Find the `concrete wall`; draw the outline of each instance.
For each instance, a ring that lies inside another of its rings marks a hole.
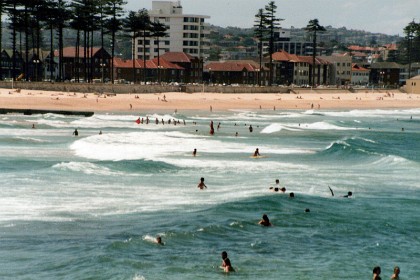
[[[176,92],[185,92],[189,93],[200,92],[227,93],[288,93],[291,91],[287,88],[277,87],[260,87],[240,86],[236,87],[228,86],[210,86],[196,85],[198,86],[190,85],[175,86],[153,85],[128,85],[124,84],[120,85],[102,84],[65,83],[48,83],[14,82],[13,84],[13,88],[17,88],[29,90],[62,91],[60,92],[100,93],[108,93],[123,94],[132,93],[136,94],[147,93]],[[1,81],[0,83],[0,87],[11,89],[12,87],[12,83]]]

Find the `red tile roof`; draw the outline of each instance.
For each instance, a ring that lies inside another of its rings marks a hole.
[[[69,58],[76,57],[76,48],[74,47],[65,47],[67,48],[63,48],[63,57],[67,57]],[[84,57],[84,49],[83,47],[79,47],[79,57]],[[101,48],[97,47],[93,47],[95,48],[92,48],[93,57]],[[58,49],[54,51],[54,56],[58,57],[59,55]],[[86,55],[90,55],[90,47],[87,51],[88,54]]]
[[[298,56],[293,54],[289,54],[288,52],[281,50],[280,51],[273,53],[273,60],[278,61],[283,61],[298,62],[299,60]]]
[[[124,60],[120,58],[114,58],[114,67],[117,68],[133,68],[133,60]],[[160,58],[159,65],[160,66],[164,69],[176,69],[181,70],[185,68],[167,61],[164,59]],[[158,60],[159,59],[155,58],[152,60],[147,60],[146,63],[146,68],[151,69],[157,69],[158,67]],[[140,59],[136,59],[134,62],[136,68],[142,69],[144,65],[144,61]]]
[[[359,64],[353,63],[352,66],[352,71],[367,72],[369,72],[369,69],[363,67],[358,65]]]
[[[163,54],[160,57],[170,62],[177,63],[189,63],[193,60],[197,58],[183,52],[167,52]]]
[[[246,71],[250,72],[257,71],[258,67],[255,66],[250,63],[243,63],[230,61],[228,62],[212,62],[208,64],[204,67],[205,69],[213,71],[234,72],[239,72]]]

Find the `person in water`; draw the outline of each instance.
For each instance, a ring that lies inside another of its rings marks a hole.
[[[157,236],[156,239],[156,243],[162,245],[164,245],[164,242],[163,244],[161,236]]]
[[[253,156],[255,157],[260,156],[259,150],[257,147],[256,149]]]
[[[350,191],[347,193],[348,194],[343,196],[344,198],[348,198],[352,197],[352,192]]]
[[[225,272],[233,272],[235,271],[231,264],[230,260],[226,251],[223,251],[221,255],[222,259],[222,263],[221,267],[224,271]]]
[[[78,131],[76,128],[73,133],[74,136],[78,136]]]
[[[400,278],[399,279],[400,269],[397,265],[394,269],[393,275],[391,277],[392,280],[399,280]]]
[[[253,128],[251,124],[249,127],[249,132],[253,133],[251,132],[253,132]]]
[[[193,151],[193,156],[195,157],[197,153],[197,149],[195,148]]]
[[[262,225],[263,226],[270,226],[272,225],[269,220],[268,216],[265,214],[263,214],[262,218],[259,222],[258,224]]]
[[[207,187],[204,182],[204,178],[202,177],[201,176],[200,182],[197,187],[202,190],[205,188],[207,188]]]
[[[377,266],[373,268],[373,278],[371,279],[376,280],[381,280],[380,274],[381,272],[381,268],[378,266]]]
[[[214,135],[214,128],[213,121],[211,121],[210,124],[210,135]]]

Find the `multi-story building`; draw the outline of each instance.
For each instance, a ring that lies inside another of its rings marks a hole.
[[[332,85],[343,86],[351,83],[352,75],[351,70],[352,72],[352,57],[347,52],[346,54],[329,56],[322,56],[321,58],[330,62],[331,63],[330,72],[330,76],[329,74],[330,79],[329,84]]]
[[[210,32],[208,23],[205,23],[205,19],[209,19],[209,16],[201,15],[183,14],[183,10],[180,1],[152,1],[152,10],[149,11],[150,20],[153,22],[159,22],[165,24],[168,28],[166,37],[160,38],[158,47],[158,40],[155,38],[147,37],[144,45],[143,39],[139,37],[135,42],[136,58],[148,60],[158,56],[158,49],[160,54],[167,52],[183,52],[200,58],[204,58],[208,56],[209,46],[209,39],[207,38]],[[143,49],[145,45],[146,58],[143,57]]]

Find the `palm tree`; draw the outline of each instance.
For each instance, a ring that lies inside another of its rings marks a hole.
[[[304,29],[308,32],[311,32],[313,36],[313,45],[312,64],[312,86],[315,86],[315,70],[316,64],[315,66],[316,61],[316,57],[317,47],[316,49],[317,43],[317,32],[324,32],[326,31],[325,27],[321,26],[319,23],[318,19],[312,19],[314,20],[310,20],[306,28]]]
[[[160,71],[160,38],[163,37],[167,36],[167,34],[166,32],[168,28],[167,27],[165,24],[158,22],[160,21],[156,21],[152,23],[151,24],[151,37],[155,37],[157,42],[157,46],[158,70],[158,79],[159,83],[161,82]]]

